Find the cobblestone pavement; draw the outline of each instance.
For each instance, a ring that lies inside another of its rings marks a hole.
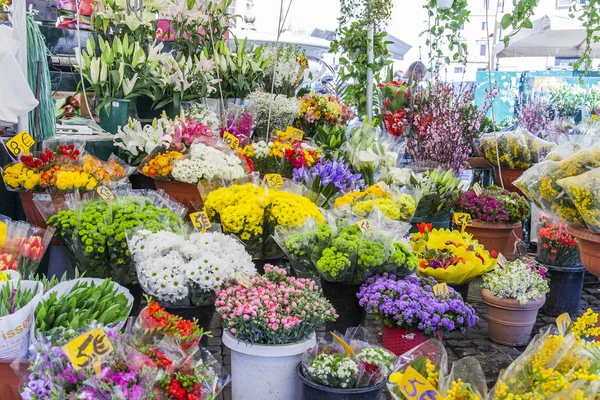
[[[492,388],[500,371],[505,368],[524,351],[526,347],[510,347],[496,344],[490,341],[488,335],[488,324],[485,318],[485,305],[476,300],[471,302],[480,318],[479,323],[468,331],[464,336],[459,333],[451,333],[444,338],[444,343],[450,362],[468,356],[473,356],[479,360],[485,373],[488,385],[488,390]],[[230,350],[221,343],[222,326],[216,314],[211,327],[213,337],[208,339],[208,349],[226,369],[230,372],[231,360]],[[600,311],[600,284],[592,287],[584,287],[580,308],[580,316],[588,307],[597,312]],[[555,318],[539,314],[533,332],[533,336],[541,329],[554,323]],[[380,335],[382,330],[372,314],[367,317],[367,327]],[[231,400],[231,384],[229,384],[220,396],[220,400]],[[383,393],[382,400],[392,399],[388,393]]]

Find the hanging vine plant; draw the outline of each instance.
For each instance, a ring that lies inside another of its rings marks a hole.
[[[425,7],[427,9],[430,20],[433,24],[430,23],[429,34],[425,44],[429,47],[431,52],[430,56],[444,59],[448,63],[453,61],[458,62],[467,62],[467,44],[461,40],[460,30],[463,25],[469,21],[470,12],[467,8],[467,0],[455,0],[451,7],[440,7],[437,0],[429,0]],[[446,54],[445,49],[449,50],[451,54]]]
[[[501,27],[505,30],[512,26],[512,30],[509,35],[506,35],[503,39],[505,46],[508,46],[511,38],[524,28],[530,29],[534,27],[531,18],[533,16],[535,7],[537,6],[538,0],[513,0],[513,9],[512,13],[506,13],[501,20]]]
[[[592,63],[592,44],[600,42],[600,18],[600,0],[588,0],[581,5],[578,0],[572,0],[569,10],[569,16],[572,18],[576,18],[581,22],[583,27],[586,31],[585,48],[583,53],[579,60],[574,63],[574,68],[586,74],[593,68]]]

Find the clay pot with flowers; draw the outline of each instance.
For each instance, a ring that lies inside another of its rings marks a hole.
[[[509,260],[516,258],[514,242],[511,238],[515,235],[514,231],[520,227],[523,221],[530,216],[530,207],[524,198],[517,194],[505,190],[496,186],[490,186],[479,193],[472,189],[459,194],[454,201],[453,208],[455,213],[465,213],[470,215],[473,224],[466,227],[465,231],[470,234],[489,251],[495,251],[501,253]]]
[[[545,302],[545,296],[549,291],[548,280],[546,276],[547,271],[545,267],[530,258],[523,258],[508,263],[504,266],[499,266],[483,276],[482,295],[483,299],[486,304],[486,317],[488,321],[490,339],[497,343],[509,346],[523,346],[529,342],[532,330],[539,310]]]

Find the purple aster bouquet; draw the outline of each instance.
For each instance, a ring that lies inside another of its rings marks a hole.
[[[360,304],[366,311],[375,313],[378,320],[387,326],[410,330],[417,330],[422,332],[426,335],[434,336],[437,332],[447,332],[459,330],[463,333],[470,327],[474,326],[478,320],[474,310],[471,306],[464,303],[460,294],[450,287],[447,294],[438,295],[434,294],[433,288],[438,282],[432,278],[421,278],[413,276],[409,276],[399,280],[393,275],[384,275],[371,278],[363,285],[357,295]]]
[[[294,181],[301,183],[318,195],[323,195],[324,199],[323,206],[327,207],[332,199],[342,194],[363,188],[364,182],[360,174],[354,174],[347,164],[341,161],[328,161],[323,164],[317,164],[310,168],[302,167],[294,170],[293,175]]]
[[[479,196],[472,189],[459,194],[454,201],[452,207],[455,212],[470,214],[471,218],[476,221],[482,223],[514,223],[519,222],[528,218],[531,209],[525,199],[516,193],[510,192],[494,185],[482,190],[482,192]]]

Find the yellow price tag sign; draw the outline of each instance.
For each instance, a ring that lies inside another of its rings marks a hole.
[[[363,233],[371,233],[373,232],[373,228],[369,220],[365,219],[363,220],[361,220],[356,223],[359,227]]]
[[[98,328],[79,336],[67,344],[62,349],[76,370],[84,368],[92,367],[98,371],[101,361],[113,351],[112,345],[102,329]]]
[[[251,282],[251,278],[246,274],[242,272],[237,272],[236,275],[236,279],[237,283],[241,285],[247,289],[253,286]]]
[[[23,153],[30,155],[29,149],[35,144],[35,141],[29,133],[24,130],[6,142],[6,147],[12,155],[17,156]]]
[[[229,148],[233,150],[237,150],[239,146],[239,139],[232,134],[228,132],[224,132],[223,135],[223,141],[227,144]]]
[[[212,226],[212,225],[209,218],[206,213],[207,212],[201,211],[190,214],[190,219],[192,223],[192,224],[196,230],[201,230],[204,232]]]
[[[457,225],[461,225],[461,233],[464,233],[465,228],[472,225],[472,220],[470,214],[466,213],[457,213],[455,212],[453,216],[453,222]]]
[[[350,345],[349,345],[341,338],[334,333],[330,332],[333,338],[344,348],[346,357],[348,357],[351,355],[355,356],[357,355]]]
[[[572,322],[572,321],[569,314],[567,313],[563,313],[556,318],[556,324],[558,329],[561,336],[565,336],[566,333],[568,329]]]
[[[445,283],[440,283],[432,287],[433,291],[436,296],[448,295],[449,294],[449,290],[447,284]]]
[[[442,400],[442,397],[433,385],[413,368],[409,366],[403,374],[399,389],[402,394],[409,400]]]
[[[483,194],[483,190],[477,181],[472,187],[473,191],[477,197],[481,196],[482,192]]]
[[[265,175],[267,186],[271,188],[281,187],[285,186],[284,185],[283,179],[280,174],[267,174]]]
[[[286,130],[286,136],[290,137],[292,140],[299,141],[303,140],[303,138],[304,132],[301,130],[297,128],[291,127],[293,126],[288,126]]]
[[[111,202],[115,197],[111,190],[108,187],[104,186],[97,186],[96,190],[99,196],[103,199],[108,202]]]

